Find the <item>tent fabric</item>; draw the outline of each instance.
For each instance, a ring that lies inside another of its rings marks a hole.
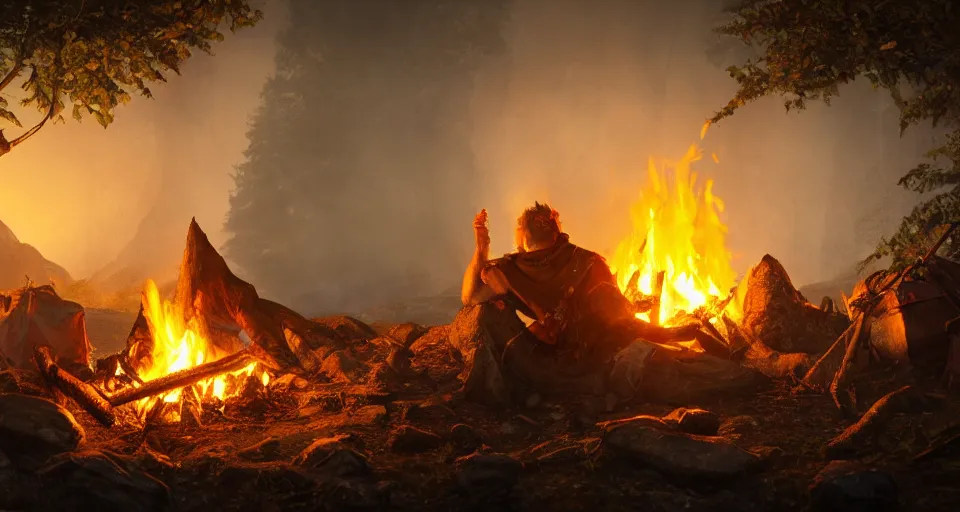
[[[52,286],[31,287],[0,293],[0,354],[12,365],[19,368],[34,368],[33,351],[37,345],[49,345],[57,363],[64,366],[79,365],[89,366],[91,347],[86,331],[84,310],[81,305],[60,298]]]

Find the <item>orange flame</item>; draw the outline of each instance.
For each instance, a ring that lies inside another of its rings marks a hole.
[[[630,278],[636,271],[640,271],[638,290],[647,295],[652,295],[656,273],[665,271],[659,321],[663,325],[668,325],[671,318],[680,311],[692,311],[707,304],[711,297],[719,297],[733,286],[736,276],[731,265],[731,255],[725,244],[727,229],[719,217],[724,207],[723,202],[712,193],[712,181],[707,179],[702,187],[697,185],[697,174],[691,171],[692,164],[702,159],[702,151],[694,143],[678,163],[662,165],[659,169],[652,158],[649,163],[648,172],[649,179],[638,200],[631,209],[633,228],[631,235],[621,241],[610,261],[611,269],[617,273],[618,286],[625,291]],[[645,314],[639,316],[649,319]]]
[[[195,318],[185,323],[183,312],[169,301],[162,300],[156,282],[147,280],[144,290],[144,316],[147,321],[153,340],[152,363],[148,367],[136,368],[138,374],[144,382],[153,380],[174,372],[194,367],[207,362],[215,361],[227,355],[219,352],[214,345],[203,336],[204,326]],[[239,390],[227,390],[227,373],[198,382],[201,398],[217,398],[222,400],[230,394],[234,394]],[[175,403],[180,401],[182,389],[176,389],[160,397],[164,402]],[[231,373],[235,377],[252,375],[257,369],[257,363],[251,363],[242,369]],[[145,414],[147,406],[153,402],[154,398],[145,398],[135,404],[141,416]],[[269,381],[269,377],[264,370],[260,380],[265,386]]]

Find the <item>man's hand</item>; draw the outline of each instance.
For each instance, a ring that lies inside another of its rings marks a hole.
[[[475,234],[477,252],[484,255],[488,253],[490,245],[490,239],[489,230],[487,226],[487,211],[483,208],[476,216],[474,220],[473,226]]]

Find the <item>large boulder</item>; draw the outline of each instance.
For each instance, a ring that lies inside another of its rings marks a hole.
[[[810,303],[794,286],[782,264],[770,255],[765,255],[758,264],[752,267],[736,288],[733,300],[728,304],[726,312],[737,321],[742,331],[749,336],[762,342],[775,351],[817,354],[824,353],[845,329],[850,322],[845,315],[827,312]]]
[[[0,290],[14,289],[24,285],[26,278],[41,284],[69,285],[74,281],[67,271],[60,266],[44,258],[42,254],[34,247],[19,240],[10,228],[0,221]]]
[[[20,368],[36,368],[33,359],[34,346],[49,345],[53,355],[58,364],[68,369],[74,366],[89,366],[91,347],[86,331],[84,309],[79,304],[61,299],[51,285],[22,288],[0,295],[0,356],[6,357],[11,364]]]
[[[62,454],[54,458],[37,473],[41,481],[42,501],[51,510],[121,510],[131,512],[159,512],[165,510],[170,503],[169,488],[163,483],[137,467],[133,459],[114,453],[87,450]]]
[[[85,433],[71,413],[62,407],[46,399],[12,393],[0,394],[0,449],[16,466],[30,470],[40,466],[52,456],[77,449],[85,440]]]

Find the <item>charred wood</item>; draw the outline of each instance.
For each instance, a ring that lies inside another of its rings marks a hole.
[[[74,401],[98,421],[106,426],[111,427],[117,422],[111,404],[106,401],[94,387],[82,381],[59,367],[54,361],[49,346],[39,346],[34,349],[34,358],[41,375],[50,386],[58,390]]]
[[[140,387],[128,389],[110,397],[109,402],[114,407],[188,386],[207,379],[242,369],[257,358],[248,350],[244,350],[218,360],[175,372],[153,380],[146,382]]]

